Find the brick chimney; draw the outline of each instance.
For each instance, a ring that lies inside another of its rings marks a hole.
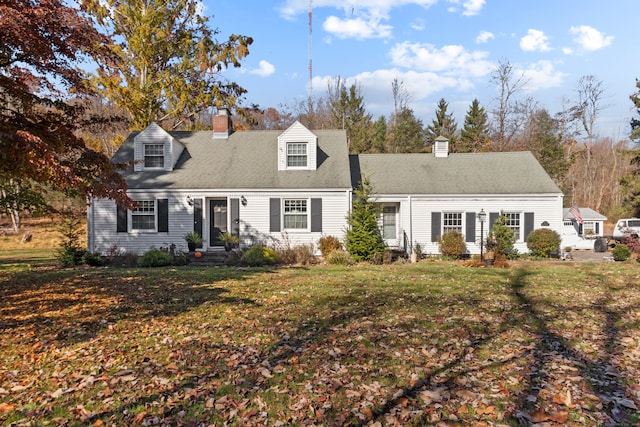
[[[213,139],[227,139],[233,131],[232,121],[229,109],[227,107],[219,108],[217,114],[213,118]]]

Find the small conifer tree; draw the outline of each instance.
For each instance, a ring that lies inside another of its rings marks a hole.
[[[346,239],[345,243],[346,249],[355,261],[371,261],[375,254],[384,254],[386,247],[378,226],[378,219],[380,214],[380,210],[376,203],[370,200],[372,195],[372,187],[366,176],[355,191],[355,196],[351,212],[348,216],[347,220],[349,227],[346,232]]]
[[[508,219],[502,212],[500,216],[496,221],[491,228],[490,234],[487,238],[486,246],[488,250],[494,251],[496,259],[502,259],[507,258],[508,255],[512,253],[515,242],[515,238],[513,230],[507,225]]]

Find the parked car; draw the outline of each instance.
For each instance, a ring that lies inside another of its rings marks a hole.
[[[613,232],[613,236],[615,240],[621,240],[634,234],[640,236],[640,218],[624,218],[619,220],[614,228]]]

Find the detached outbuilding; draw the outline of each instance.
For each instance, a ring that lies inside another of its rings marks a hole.
[[[604,224],[608,218],[593,209],[586,207],[576,207],[577,211],[573,213],[571,208],[563,208],[563,217],[562,240],[561,247],[571,247],[575,249],[593,249],[595,241],[598,237],[604,236]]]

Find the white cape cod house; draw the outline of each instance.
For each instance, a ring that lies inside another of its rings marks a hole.
[[[480,253],[481,228],[485,235],[501,212],[507,216],[517,238],[516,249],[527,253],[526,237],[533,229],[546,227],[562,233],[562,193],[530,152],[499,153],[449,154],[447,140],[438,140],[433,153],[349,155],[346,134],[343,130],[309,130],[297,121],[285,131],[231,131],[231,121],[225,109],[214,118],[214,131],[167,132],[155,124],[129,136],[113,158],[115,162],[135,161],[134,166],[122,174],[127,179],[129,196],[138,202],[135,210],[124,210],[108,199],[92,199],[88,212],[88,251],[105,254],[115,251],[142,254],[150,249],[173,245],[186,251],[185,233],[195,230],[204,237],[203,250],[223,249],[220,233],[227,231],[240,236],[243,246],[259,243],[271,245],[316,243],[324,235],[344,237],[354,189],[363,176],[367,176],[382,207],[380,224],[384,239],[390,248],[405,249],[418,242],[426,253],[438,253],[437,236],[456,229],[464,235],[470,253]],[[481,225],[477,215],[482,209],[487,215],[487,221]]]

